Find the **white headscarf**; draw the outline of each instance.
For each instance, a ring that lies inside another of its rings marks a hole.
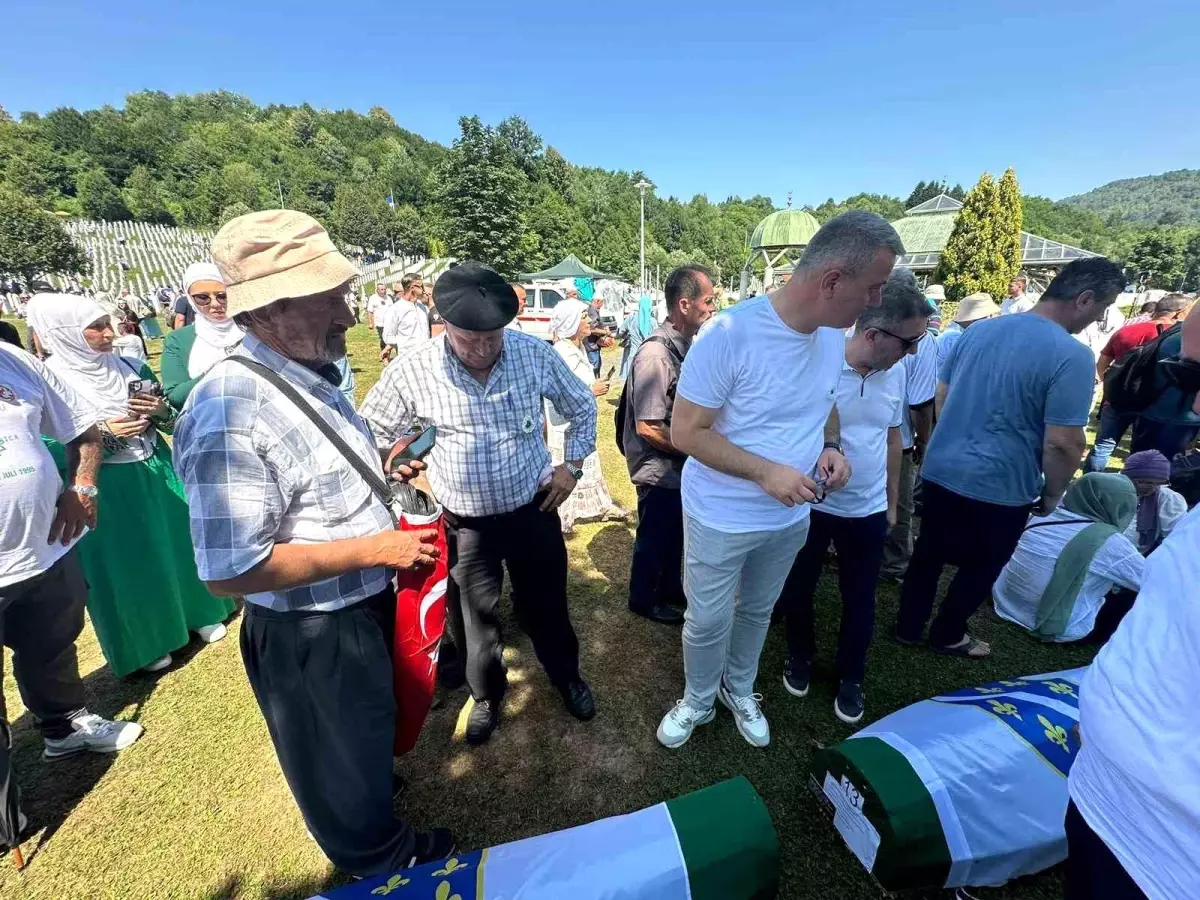
[[[91,298],[67,294],[39,293],[30,300],[27,309],[27,319],[45,349],[52,353],[45,364],[85,399],[95,404],[102,419],[128,416],[128,400],[127,379],[131,372],[130,367],[120,362],[116,354],[96,352],[88,344],[82,330],[97,320],[109,317],[109,313]]]
[[[225,279],[216,265],[212,263],[195,262],[189,265],[183,276],[184,289],[188,296],[188,302],[196,313],[194,322],[196,339],[188,359],[188,375],[193,378],[198,377],[226,356],[229,348],[239,343],[244,338],[244,332],[230,317],[217,323],[209,319],[203,308],[199,307],[191,300],[190,289],[193,284],[202,281],[214,281],[225,285]]]
[[[579,300],[571,299],[566,299],[559,302],[554,308],[550,323],[552,336],[562,340],[572,340],[578,331],[588,306]]]

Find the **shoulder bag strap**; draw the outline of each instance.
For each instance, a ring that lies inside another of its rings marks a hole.
[[[1038,528],[1057,525],[1074,524],[1098,524],[1091,519],[1081,518],[1075,519],[1065,519],[1048,522],[1041,522],[1027,525],[1024,530],[1027,531]]]
[[[387,510],[395,525],[399,523],[391,505],[393,496],[381,474],[374,471],[317,412],[286,379],[260,362],[237,355],[225,357],[227,361],[238,363],[263,377],[293,403],[313,424],[358,473]]]

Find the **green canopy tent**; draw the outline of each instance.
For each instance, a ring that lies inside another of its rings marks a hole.
[[[603,279],[616,280],[623,280],[618,276],[607,274],[592,268],[581,261],[574,254],[570,254],[557,264],[539,272],[521,274],[521,279],[526,281],[539,280],[559,280],[583,277],[595,280]]]

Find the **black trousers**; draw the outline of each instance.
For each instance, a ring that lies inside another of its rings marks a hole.
[[[814,597],[828,547],[832,543],[837,552],[839,585],[842,599],[842,614],[836,663],[839,680],[860,682],[864,681],[866,654],[873,636],[877,583],[889,530],[885,511],[858,518],[839,517],[813,508],[808,536],[792,567],[779,600],[786,616],[789,656],[810,664],[815,653]]]
[[[30,711],[44,737],[57,739],[71,734],[71,719],[86,714],[84,689],[79,673],[75,642],[83,627],[86,586],[76,552],[72,550],[43,574],[0,588],[0,647],[8,647],[12,653],[15,679],[23,702]],[[20,809],[20,792],[13,776],[11,761],[12,740],[3,695],[0,690],[0,811],[16,808],[18,832],[25,826],[25,818]],[[0,682],[3,678],[3,658],[0,650]]]
[[[475,700],[498,699],[507,688],[499,610],[504,565],[508,568],[515,614],[521,627],[530,638],[536,654],[551,681],[559,686],[578,676],[579,644],[568,615],[566,595],[567,556],[558,513],[538,510],[544,496],[538,495],[530,504],[508,513],[482,517],[462,517],[446,511],[447,534],[451,575],[458,587],[466,654],[466,679]]]
[[[921,481],[924,507],[920,532],[902,589],[896,633],[902,640],[919,641],[933,608],[939,579],[946,564],[955,565],[958,569],[930,629],[929,642],[943,648],[959,642],[966,635],[967,620],[990,595],[993,584],[1014,552],[1033,505],[1007,506],[970,499],[925,479]]]
[[[241,632],[241,653],[249,681],[265,720],[283,773],[311,834],[331,861],[343,871],[361,877],[392,871],[407,864],[413,852],[414,833],[393,811],[393,746],[396,718],[390,650],[394,628],[395,594],[389,589],[345,609],[330,612],[282,613],[247,603]]]
[[[1065,826],[1068,848],[1065,900],[1145,900],[1146,895],[1136,884],[1101,838],[1094,833],[1071,800],[1066,813]]]
[[[637,486],[639,518],[632,555],[629,592],[629,609],[636,611],[646,611],[659,602],[674,603],[686,603],[682,585],[683,535],[683,514],[680,490],[653,486]]]

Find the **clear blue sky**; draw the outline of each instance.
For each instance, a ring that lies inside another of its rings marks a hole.
[[[8,52],[0,56],[0,102],[11,112],[122,103],[127,92],[152,88],[174,93],[225,88],[257,101],[365,110],[381,104],[405,127],[446,144],[456,136],[459,115],[475,113],[490,123],[517,113],[572,162],[646,172],[663,194],[770,195],[781,206],[791,189],[797,206],[864,190],[905,195],[918,180],[937,176],[968,185],[983,171],[1015,166],[1025,191],[1059,198],[1119,178],[1200,165],[1200,4],[1192,0],[1046,0],[1039,2],[972,0],[729,2],[561,2],[315,2],[311,0],[210,0],[182,3],[153,0],[26,0],[3,7]]]

